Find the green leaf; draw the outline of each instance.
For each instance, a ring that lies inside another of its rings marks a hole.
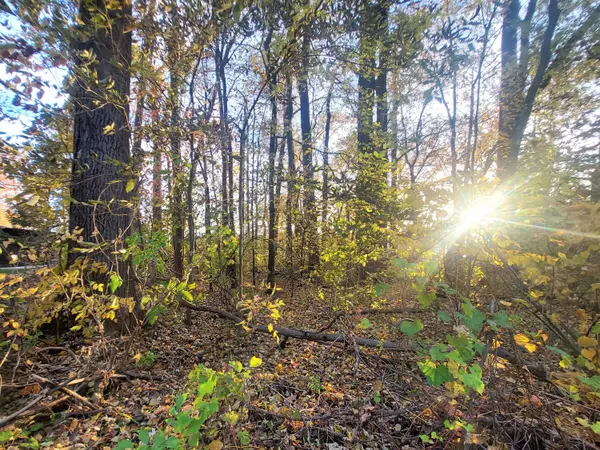
[[[192,436],[195,434],[197,434],[202,424],[202,423],[199,419],[193,418],[192,419],[183,434],[184,437],[188,436]]]
[[[198,384],[197,392],[198,396],[197,400],[201,401],[205,396],[213,393],[216,386],[216,380],[213,374],[207,380],[203,382]]]
[[[187,397],[187,394],[181,394],[177,399],[175,404],[175,408],[176,410],[180,410],[182,407]]]
[[[453,378],[449,371],[448,367],[445,365],[437,365],[433,362],[429,360],[430,361],[419,362],[418,364],[421,370],[426,377],[429,384],[432,385],[437,386],[441,385],[446,382],[451,381]]]
[[[134,445],[132,441],[130,440],[120,440],[117,445],[113,450],[120,450],[133,449],[134,447]]]
[[[232,361],[228,364],[237,372],[240,373],[243,369],[243,365],[238,361]]]
[[[459,372],[458,378],[464,385],[469,387],[474,390],[480,394],[482,394],[484,389],[484,384],[482,380],[482,368],[477,364],[475,364],[470,367],[469,373],[462,369]]]
[[[191,293],[190,292],[186,290],[182,290],[180,293],[183,298],[189,302],[191,302],[193,301],[193,297]]]
[[[423,307],[427,307],[431,305],[435,300],[436,298],[436,294],[435,292],[431,292],[427,293],[423,290],[421,290],[418,295],[417,300]]]
[[[360,329],[367,329],[372,327],[373,326],[369,319],[367,318],[363,318],[358,325]]]
[[[191,448],[195,448],[198,446],[199,438],[199,433],[195,432],[188,438],[188,443]]]
[[[238,431],[237,436],[240,441],[241,444],[244,445],[248,445],[250,442],[250,437],[248,431]]]
[[[437,317],[445,323],[451,323],[452,321],[448,313],[445,311],[440,310],[440,311],[437,312]]]
[[[420,319],[416,319],[414,322],[406,321],[402,321],[400,328],[400,331],[405,334],[409,336],[412,336],[421,331],[424,327],[423,323]]]
[[[123,283],[123,281],[121,277],[115,274],[111,274],[108,285],[111,292],[112,293],[114,293]]]
[[[600,333],[600,322],[598,322],[592,327],[591,332],[596,334]]]
[[[424,263],[424,267],[425,271],[428,275],[433,275],[437,273],[439,266],[440,265],[436,262],[432,261],[429,261]]]
[[[152,445],[152,450],[164,450],[166,447],[166,439],[164,435],[163,431],[158,431],[154,436],[153,441],[154,439],[153,447]]]
[[[432,360],[435,361],[443,361],[447,358],[447,354],[443,352],[447,349],[446,345],[442,344],[438,344],[432,347],[431,346],[430,353],[429,351]]]
[[[0,442],[6,442],[12,438],[13,436],[13,432],[11,431],[4,431],[0,432]]]
[[[127,193],[131,192],[134,188],[135,184],[135,182],[133,179],[129,179],[126,184],[126,185],[125,189]]]
[[[381,396],[379,391],[375,391],[373,395],[373,399],[376,404],[377,404],[381,403]]]
[[[254,356],[250,359],[249,367],[252,368],[258,367],[262,365],[262,359],[258,357]]]
[[[382,296],[390,289],[390,285],[385,283],[378,283],[373,286],[373,291],[375,296]]]
[[[578,379],[583,383],[592,388],[596,392],[600,391],[600,376],[597,375],[592,377],[579,376]]]
[[[491,316],[493,320],[497,326],[510,328],[513,326],[511,325],[509,316],[507,315],[505,311],[502,311],[495,313]]]
[[[175,449],[182,448],[180,440],[176,437],[174,436],[170,436],[167,440],[166,445],[168,449]]]
[[[150,441],[150,436],[148,430],[143,429],[138,432],[139,440],[144,444],[148,445]]]
[[[472,333],[477,334],[482,328],[486,318],[484,314],[476,308],[469,302],[464,302],[462,306],[465,314],[458,313],[456,314],[461,320],[464,324]]]
[[[407,261],[406,259],[399,257],[398,257],[391,260],[392,265],[393,265],[396,267],[403,269],[407,268],[409,265],[408,259]]]
[[[546,348],[551,351],[563,357],[570,360],[571,359],[571,355],[561,349],[554,346],[548,345],[547,344]]]

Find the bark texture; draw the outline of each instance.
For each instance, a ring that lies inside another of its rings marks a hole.
[[[82,22],[81,40],[77,46],[77,55],[75,59],[77,75],[73,95],[74,123],[74,150],[72,171],[71,202],[69,213],[69,228],[71,232],[81,228],[83,241],[99,244],[101,249],[86,255],[107,264],[110,270],[117,272],[125,282],[116,292],[122,296],[131,296],[133,287],[127,263],[120,262],[113,252],[123,247],[132,225],[133,215],[127,185],[132,176],[131,169],[129,114],[130,72],[132,40],[130,31],[131,5],[123,2],[117,7],[108,8],[105,1],[97,0],[92,2],[81,2],[79,14]],[[80,254],[73,248],[69,255],[69,264],[73,263]]]

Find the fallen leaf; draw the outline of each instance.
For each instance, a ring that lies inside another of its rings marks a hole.
[[[586,336],[582,336],[578,338],[578,344],[582,347],[594,347],[598,345],[598,341],[596,339]]]

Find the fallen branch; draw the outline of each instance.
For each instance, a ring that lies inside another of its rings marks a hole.
[[[404,345],[393,341],[383,341],[375,339],[361,338],[358,337],[350,339],[345,335],[340,333],[327,333],[307,331],[293,328],[279,327],[272,327],[280,336],[322,343],[331,342],[335,342],[347,345],[357,345],[363,347],[394,351],[416,351],[417,349],[413,347]],[[521,360],[508,352],[508,351],[501,347],[495,350],[494,354],[507,360],[512,364],[524,367],[533,375],[544,381],[548,380],[548,372],[544,367],[522,362]],[[244,321],[243,319],[229,312],[214,307],[203,305],[195,305],[184,300],[180,303],[186,307],[193,310],[203,312],[210,312],[232,321],[238,324]],[[254,331],[271,334],[267,326],[261,325],[246,324],[246,326]]]
[[[11,422],[11,421],[27,412],[34,406],[42,400],[57,391],[64,387],[68,383],[64,383],[51,389],[46,392],[39,395],[30,402],[23,407],[17,411],[10,415],[0,419],[0,428]]]
[[[76,354],[71,350],[67,348],[63,347],[52,346],[50,347],[34,348],[35,353],[37,354],[48,351],[54,351],[65,352],[72,356],[75,361],[79,363],[80,361]]]
[[[273,327],[273,330],[280,336],[316,342],[336,342],[351,345],[356,344],[363,347],[375,348],[400,351],[410,351],[410,347],[391,341],[383,341],[375,339],[362,338],[358,337],[351,339],[340,333],[327,333],[308,331],[294,328],[278,327]],[[243,319],[231,313],[214,307],[202,305],[195,305],[183,300],[182,305],[193,310],[203,312],[211,312],[239,324]],[[268,334],[272,334],[266,325],[260,325],[246,324],[246,326],[252,330]]]
[[[66,386],[59,389],[64,393],[72,397],[81,403],[91,408],[96,407],[89,400],[77,393],[69,389]],[[58,383],[38,375],[32,374],[31,376],[38,381],[50,384],[54,386],[58,386]]]
[[[544,366],[540,366],[532,364],[525,363],[517,357],[508,352],[505,348],[500,347],[495,350],[491,353],[508,361],[512,364],[517,366],[521,366],[529,371],[533,375],[537,378],[544,381],[549,381],[549,375],[547,370]]]
[[[160,376],[156,376],[154,375],[135,372],[123,370],[122,369],[118,375],[123,375],[129,378],[140,379],[151,381],[162,381],[162,378]]]

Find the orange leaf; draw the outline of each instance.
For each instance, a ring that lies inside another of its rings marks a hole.
[[[592,348],[583,348],[581,352],[582,356],[591,361],[593,360],[596,354],[596,350]]]

